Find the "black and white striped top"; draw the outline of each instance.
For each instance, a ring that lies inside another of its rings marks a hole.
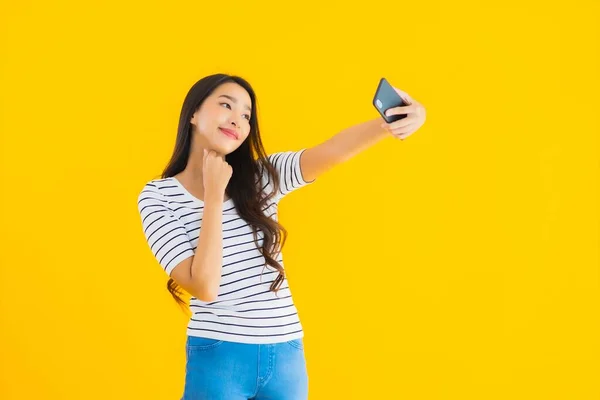
[[[268,289],[279,272],[267,265],[264,256],[258,251],[250,225],[238,215],[232,199],[228,199],[223,204],[223,256],[220,287],[215,301],[205,302],[191,296],[190,303],[191,316],[187,328],[188,335],[245,343],[276,343],[303,337],[303,331],[286,278],[277,294]],[[174,267],[183,260],[194,255],[198,242],[203,216],[204,202],[190,194],[175,177],[149,181],[138,196],[138,205],[143,231],[150,249],[165,272],[170,275]],[[297,151],[278,152],[267,156],[280,176],[280,189],[264,213],[277,220],[277,207],[280,200],[289,193],[314,181],[307,182],[303,178],[300,167],[300,156],[305,149]],[[272,192],[272,180],[264,169],[261,180],[263,191]],[[258,230],[258,245],[262,246],[263,232]],[[280,252],[277,259],[283,267],[283,257]]]

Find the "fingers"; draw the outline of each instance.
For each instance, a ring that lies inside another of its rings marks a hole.
[[[418,128],[418,124],[409,124],[409,125],[391,130],[390,131],[391,134],[397,138],[403,139],[411,134]]]
[[[407,117],[397,121],[395,121],[391,123],[384,123],[383,122],[382,127],[390,131],[398,130],[399,129],[407,126],[416,122],[416,118],[413,116],[409,115]]]
[[[385,111],[385,116],[399,115],[413,113],[417,112],[416,111],[416,105],[412,104],[410,105],[395,107],[391,108]]]
[[[221,162],[226,164],[229,165],[225,159],[225,155],[221,154],[214,150],[205,149],[203,150],[204,154],[204,165],[206,165],[206,163],[210,161],[212,164],[212,160],[216,158],[218,158]]]
[[[203,150],[205,159],[211,157],[215,157],[219,156],[220,158],[224,160],[224,156],[218,153],[214,150],[205,149]]]

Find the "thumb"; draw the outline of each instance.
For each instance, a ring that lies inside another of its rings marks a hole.
[[[203,160],[202,162],[204,167],[208,166],[207,165],[208,156],[209,150],[205,149],[203,151],[204,155]]]

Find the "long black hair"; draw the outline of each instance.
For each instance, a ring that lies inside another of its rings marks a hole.
[[[283,282],[285,275],[284,269],[276,259],[287,238],[287,231],[279,222],[264,214],[268,202],[279,189],[280,178],[272,164],[268,160],[260,135],[257,114],[257,100],[254,90],[246,80],[238,76],[223,74],[214,74],[202,78],[191,87],[184,100],[180,115],[174,151],[160,178],[172,177],[185,169],[190,155],[192,132],[191,118],[209,95],[222,84],[229,82],[237,83],[245,89],[251,98],[252,106],[249,137],[234,151],[225,156],[225,160],[232,166],[233,172],[225,191],[233,201],[238,213],[252,228],[257,247],[266,259],[266,264],[279,271],[277,278],[271,283],[270,290],[276,293]],[[186,305],[179,295],[182,291],[171,277],[167,284],[167,288],[179,305]],[[270,193],[264,193],[260,184],[263,167],[269,174],[274,187]],[[258,247],[258,229],[263,233],[263,247]]]

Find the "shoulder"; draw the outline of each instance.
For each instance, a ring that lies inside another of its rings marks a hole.
[[[273,168],[276,173],[281,174],[285,174],[289,171],[293,172],[293,168],[299,163],[300,158],[302,154],[306,149],[304,148],[299,150],[295,150],[279,151],[270,153],[266,156],[265,161],[267,163]],[[263,176],[265,172],[264,165],[260,164],[259,168],[263,172]]]
[[[138,205],[144,201],[165,201],[166,197],[165,195],[170,187],[172,187],[170,178],[156,178],[150,180],[143,184],[138,193]]]
[[[153,179],[148,181],[142,186],[140,191],[139,192],[138,197],[142,197],[145,194],[161,194],[160,185],[161,180],[159,179]]]
[[[302,174],[300,163],[301,156],[306,149],[305,147],[299,150],[291,150],[274,152],[267,155],[265,161],[271,167],[269,172],[266,167],[261,168],[262,172],[262,178],[263,190],[276,193],[276,200],[280,200],[286,195],[305,185],[311,183],[304,180]]]

